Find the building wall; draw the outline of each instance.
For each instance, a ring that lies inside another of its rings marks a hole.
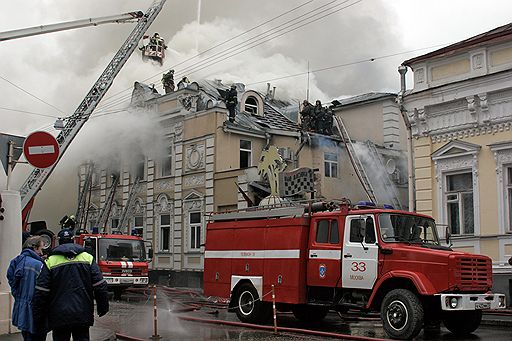
[[[347,128],[350,138],[354,140],[361,141],[370,140],[379,145],[384,145],[383,124],[383,106],[382,102],[376,102],[374,103],[359,105],[354,105],[342,108],[343,109],[335,114],[340,116],[344,124]]]
[[[461,172],[471,172],[473,181],[474,211],[475,223],[474,234],[453,236],[454,249],[485,254],[493,259],[495,273],[501,273],[510,255],[511,236],[506,233],[507,215],[507,196],[505,192],[506,180],[503,167],[512,164],[512,137],[512,84],[510,80],[512,64],[512,42],[495,46],[480,47],[455,54],[447,58],[434,58],[418,62],[410,67],[414,70],[414,88],[405,98],[404,106],[412,123],[416,203],[417,211],[435,217],[439,225],[440,234],[444,236],[444,224],[448,224],[446,206],[446,175]]]

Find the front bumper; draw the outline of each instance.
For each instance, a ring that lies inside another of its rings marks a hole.
[[[505,296],[504,294],[495,294],[491,293],[489,294],[440,294],[442,310],[449,311],[477,310],[490,309],[505,309],[506,305]],[[452,303],[456,302],[456,304]]]
[[[105,276],[104,278],[109,286],[116,286],[137,285],[146,285],[150,282],[148,277],[144,277],[120,276]]]

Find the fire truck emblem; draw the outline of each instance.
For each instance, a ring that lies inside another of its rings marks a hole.
[[[320,264],[319,267],[319,274],[320,278],[325,278],[327,269],[325,264]]]

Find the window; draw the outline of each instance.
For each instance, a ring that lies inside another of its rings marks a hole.
[[[141,237],[143,236],[143,217],[141,216],[136,216],[134,219],[134,226],[132,230],[132,235],[133,235]]]
[[[111,221],[111,228],[113,229],[117,229],[119,226],[119,219],[117,218],[113,218]]]
[[[190,236],[190,250],[198,250],[200,249],[201,241],[201,213],[199,212],[191,212],[189,214]]]
[[[445,195],[448,223],[450,227],[451,233],[455,235],[470,234],[474,234],[474,216],[473,193],[472,175],[470,171],[469,173],[455,174],[446,176],[446,190]]]
[[[145,175],[145,158],[144,156],[140,156],[136,166],[135,174],[135,178],[140,178],[138,179],[143,180]]]
[[[160,251],[166,252],[170,252],[171,248],[171,235],[170,216],[169,214],[165,214],[160,216]]]
[[[96,243],[97,239],[95,238],[86,238],[84,241],[84,247],[85,251],[92,255],[95,260],[96,260],[96,251],[97,253]]]
[[[317,222],[316,243],[323,243],[338,244],[339,242],[338,222],[335,220],[321,220]]]
[[[114,261],[122,261],[141,262],[146,261],[146,255],[144,242],[140,240],[130,240],[114,238],[101,238],[99,241],[99,249],[98,247],[99,260]]]
[[[351,220],[350,227],[350,233],[349,242],[360,243],[364,241],[367,244],[373,244],[376,242],[376,238],[373,220],[370,216],[365,219],[355,219]],[[365,227],[365,231],[364,236],[362,232],[363,226]]]
[[[506,191],[508,214],[508,223],[505,230],[508,232],[512,232],[512,167],[507,167],[506,170],[507,179],[506,182]]]
[[[336,178],[337,176],[338,164],[338,157],[336,153],[325,153],[324,155],[324,159],[325,177],[331,177]]]
[[[317,227],[316,242],[321,243],[326,243],[328,242],[329,230],[329,221],[327,220],[322,220],[318,222]]]
[[[161,173],[160,171],[162,177],[170,176],[172,173],[172,147],[169,147],[168,150],[168,154],[164,157],[161,160]]]
[[[418,216],[403,214],[393,214],[383,213],[378,216],[379,222],[379,226],[381,238],[384,242],[395,242],[420,243],[440,245],[434,220]]]
[[[258,103],[255,97],[254,96],[250,96],[246,99],[245,104],[245,111],[249,113],[257,114],[258,112]]]
[[[240,140],[240,168],[244,168],[251,167],[252,163],[251,161],[252,157],[251,158],[252,150],[252,145],[251,141],[245,140]]]

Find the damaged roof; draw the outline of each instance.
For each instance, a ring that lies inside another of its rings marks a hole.
[[[272,99],[258,92],[263,100],[264,106],[264,110],[263,114],[255,114],[244,112],[238,112],[234,123],[229,124],[230,127],[237,129],[263,135],[267,130],[276,130],[296,132],[300,130],[300,126],[285,115],[294,109],[292,105],[287,101],[276,99]],[[222,97],[218,90],[229,90],[230,86],[224,84],[218,80],[201,80],[190,83],[196,83],[199,89],[204,95],[221,103]],[[132,104],[136,105],[151,99],[161,96],[155,89],[145,84],[136,81],[132,95]],[[245,86],[241,83],[235,83],[239,96],[245,91]],[[294,110],[298,111],[298,108]]]
[[[236,117],[235,122],[229,126],[242,128],[243,130],[248,129],[254,132],[264,133],[267,129],[276,130],[283,130],[296,132],[300,130],[298,124],[289,119],[283,112],[290,109],[290,103],[286,101],[278,99],[270,99],[261,93],[258,92],[264,103],[264,111],[263,115],[258,115],[245,112],[239,112]],[[217,89],[228,90],[229,86],[223,84],[222,82],[214,80],[201,80],[198,83],[202,91],[220,101],[222,99]],[[234,83],[237,87],[239,95],[245,91],[245,86],[240,83]]]

